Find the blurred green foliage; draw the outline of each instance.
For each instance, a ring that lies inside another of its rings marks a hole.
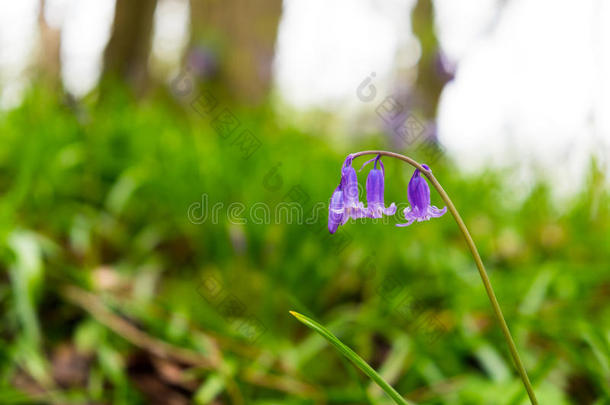
[[[386,404],[389,399],[315,334],[294,320],[287,311],[295,309],[319,320],[381,373],[398,391],[419,404],[516,404],[528,403],[470,255],[450,216],[402,229],[368,220],[344,226],[331,238],[325,229],[327,211],[323,210],[316,224],[289,224],[272,216],[270,224],[254,224],[247,212],[257,202],[277,207],[297,185],[313,202],[326,202],[339,179],[339,170],[346,153],[367,148],[390,148],[379,134],[338,149],[329,134],[308,134],[279,124],[270,107],[232,111],[262,144],[248,160],[233,140],[220,137],[210,125],[210,119],[162,94],[137,102],[119,87],[104,97],[74,104],[38,87],[19,108],[0,115],[0,226],[2,263],[0,345],[0,403],[54,402],[59,403],[156,403],[153,398],[190,398],[197,403],[299,404],[315,403]],[[541,404],[610,404],[610,198],[594,165],[580,192],[568,201],[556,202],[542,182],[526,195],[508,185],[511,172],[486,172],[471,176],[462,175],[448,160],[438,161],[432,170],[454,201],[476,241]],[[168,383],[144,346],[112,329],[102,318],[64,292],[69,285],[94,294],[113,314],[157,341],[212,357],[206,338],[218,343],[221,359],[208,369],[175,365],[185,383]],[[411,169],[396,161],[386,161],[386,201],[404,202]],[[217,282],[222,293],[244,306],[231,320],[201,289],[205,279]],[[189,221],[188,210],[206,194],[209,206],[223,202],[218,221]],[[245,203],[245,224],[233,224],[226,215],[231,202]],[[256,341],[237,326],[246,315],[259,323]],[[352,242],[340,250],[332,239],[347,235]],[[265,183],[274,167],[282,183]],[[358,175],[364,185],[365,170]]]

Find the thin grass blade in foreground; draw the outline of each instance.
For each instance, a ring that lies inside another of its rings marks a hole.
[[[326,328],[315,321],[299,313],[293,311],[289,311],[297,320],[319,333],[334,346],[347,358],[355,365],[359,368],[370,378],[374,381],[399,405],[408,405],[413,403],[407,401],[390,385],[369,365],[357,354],[342,342]]]

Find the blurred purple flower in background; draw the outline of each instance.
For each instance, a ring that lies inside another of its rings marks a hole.
[[[453,61],[442,51],[438,51],[435,56],[434,60],[434,64],[435,72],[440,78],[443,83],[447,83],[454,80],[457,68],[457,62]]]
[[[199,45],[193,47],[188,54],[188,65],[199,78],[204,79],[210,78],[216,74],[218,70],[218,58],[215,52],[210,47]]]

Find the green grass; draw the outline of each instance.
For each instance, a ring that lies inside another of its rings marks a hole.
[[[347,225],[331,238],[325,230],[325,211],[315,224],[233,223],[226,217],[229,203],[242,202],[249,208],[258,201],[276,207],[298,185],[311,202],[326,202],[339,179],[339,168],[346,153],[371,148],[392,149],[379,134],[337,148],[330,134],[309,134],[279,124],[267,106],[253,110],[233,110],[243,126],[260,138],[261,148],[246,161],[232,138],[219,137],[204,117],[162,95],[137,102],[120,89],[76,107],[41,89],[35,89],[20,108],[0,115],[0,223],[2,280],[0,284],[0,403],[19,403],[52,398],[55,402],[150,403],[152,398],[176,396],[200,403],[291,404],[386,404],[389,400],[378,387],[341,358],[322,337],[292,319],[287,310],[311,314],[370,365],[402,395],[419,404],[519,404],[528,402],[463,239],[449,216],[403,229],[369,221]],[[606,304],[610,285],[610,200],[604,179],[593,169],[570,201],[554,201],[543,182],[526,191],[509,187],[511,173],[492,171],[466,177],[444,159],[432,169],[455,203],[474,237],[541,404],[602,404],[610,402],[610,307]],[[386,161],[386,201],[405,202],[410,171],[401,164]],[[224,203],[218,222],[190,223],[187,212],[206,193],[210,204]],[[352,242],[338,252],[334,241],[348,233]],[[96,301],[78,300],[84,291]],[[66,294],[68,286],[82,293]]]

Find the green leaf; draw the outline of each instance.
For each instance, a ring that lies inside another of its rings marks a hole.
[[[196,404],[208,404],[212,402],[225,388],[225,384],[224,380],[221,375],[214,373],[207,379],[205,383],[201,385],[195,393],[194,400]]]
[[[401,405],[410,404],[369,365],[357,354],[342,342],[327,329],[315,321],[299,313],[293,311],[289,311],[297,320],[314,330],[327,340],[347,358],[385,391],[397,404]]]

